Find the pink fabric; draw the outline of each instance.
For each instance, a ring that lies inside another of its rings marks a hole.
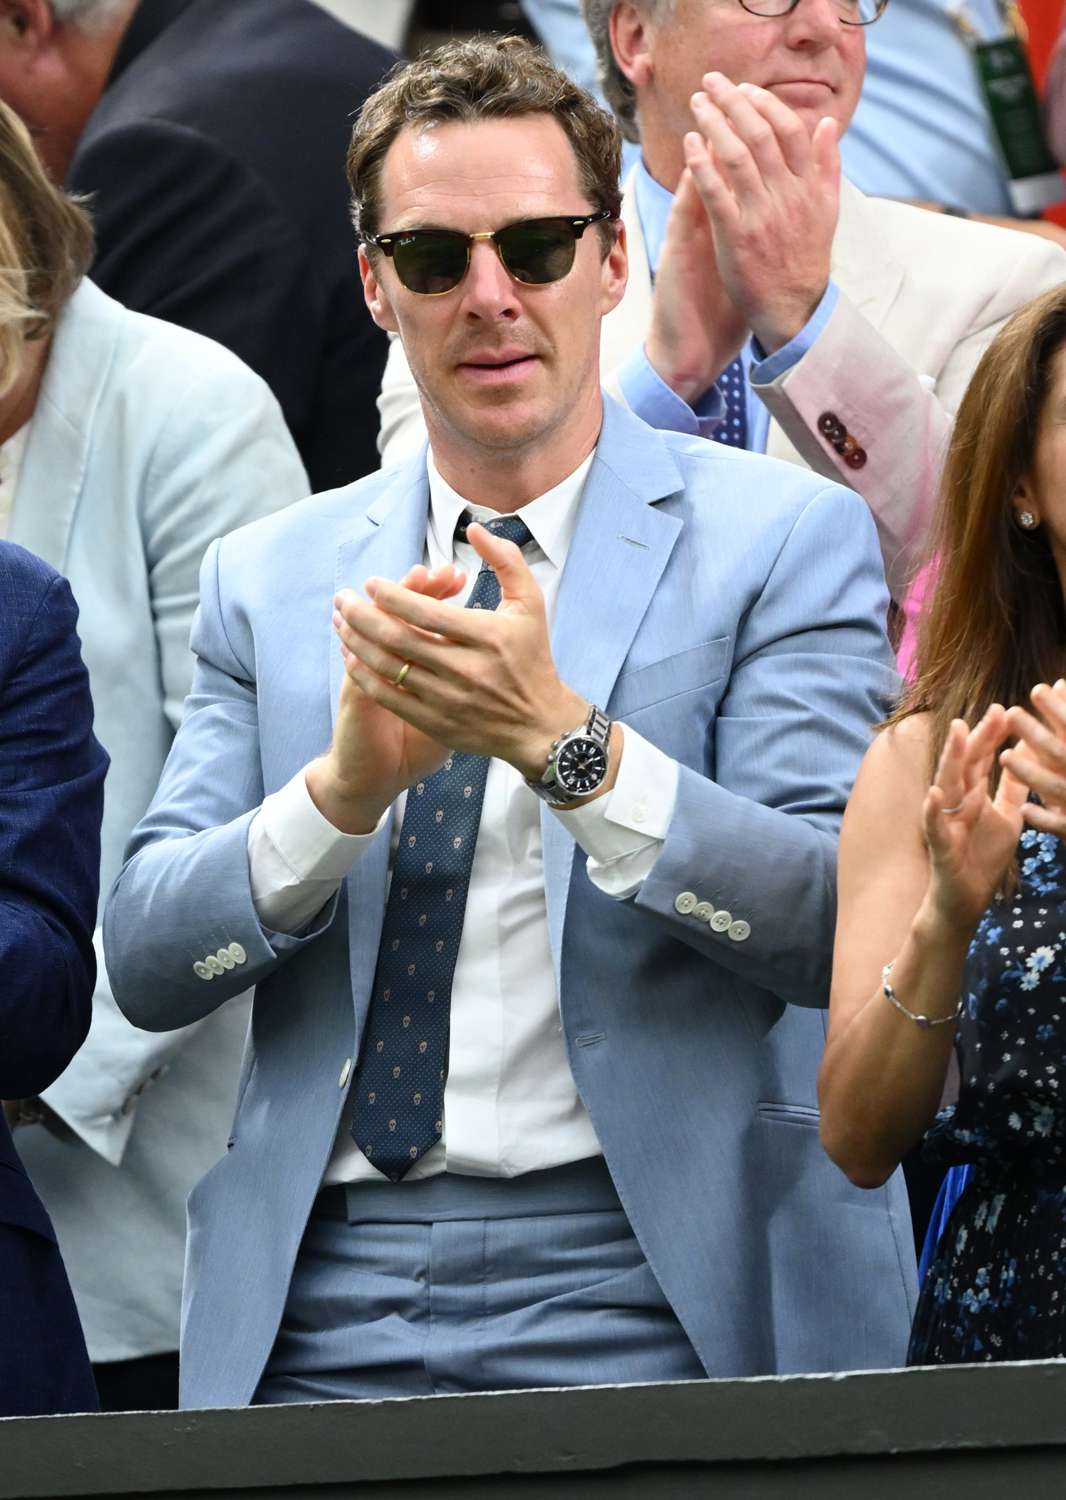
[[[901,674],[908,683],[912,680],[916,665],[917,627],[919,616],[931,592],[934,575],[934,563],[930,562],[918,572],[907,594],[903,607],[905,623],[897,656],[897,666]]]

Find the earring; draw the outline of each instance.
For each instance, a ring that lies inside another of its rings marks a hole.
[[[1033,530],[1038,524],[1036,516],[1030,510],[1024,510],[1018,513],[1018,520],[1020,525],[1027,530]]]

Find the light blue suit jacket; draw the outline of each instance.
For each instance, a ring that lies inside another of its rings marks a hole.
[[[50,561],[69,578],[80,608],[79,629],[94,702],[96,734],[110,754],[101,841],[101,891],[105,894],[121,865],[126,840],[151,800],[193,676],[189,637],[203,555],[211,539],[307,494],[307,480],[278,406],[265,383],[226,349],[185,329],[129,311],[85,280],[65,305],[57,325],[16,488],[8,536]],[[56,1226],[92,1359],[107,1362],[163,1353],[177,1348],[185,1238],[185,1202],[190,1189],[223,1150],[230,1126],[247,1018],[247,1001],[225,1007],[197,1029],[154,1037],[132,1027],[117,1009],[100,962],[88,1041],[43,1097],[74,1133],[62,1139],[39,1125],[18,1131],[17,1146]]]
[[[677,807],[656,865],[635,899],[617,903],[595,889],[563,824],[543,810],[544,870],[551,939],[570,1063],[624,1205],[649,1260],[709,1374],[734,1375],[892,1365],[904,1357],[914,1279],[908,1212],[901,1179],[872,1194],[853,1189],[820,1151],[814,1081],[824,1039],[833,922],[836,828],[857,765],[895,683],[881,622],[888,604],[873,522],[858,496],[795,466],[651,429],[610,401],[560,587],[552,638],[562,679],[660,746],[681,765]],[[140,1026],[171,1026],[199,1018],[249,981],[257,985],[250,1045],[230,1151],[192,1194],[183,1327],[183,1403],[233,1406],[250,1400],[276,1334],[296,1253],[346,1103],[347,1060],[357,1057],[383,916],[390,830],[382,832],[310,931],[297,939],[261,929],[251,899],[246,837],[257,806],[328,744],[341,670],[330,622],[333,591],[373,575],[398,576],[423,555],[429,497],[423,456],[226,537],[206,557],[194,641],[199,660],[192,694],[154,803],[137,831],[105,916],[106,954],[118,1002]],[[747,941],[714,931],[678,898],[688,892],[751,923]],[[192,964],[235,940],[248,963],[204,983]]]

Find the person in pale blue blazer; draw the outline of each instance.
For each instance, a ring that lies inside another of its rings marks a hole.
[[[151,800],[193,673],[188,641],[201,559],[211,538],[307,493],[307,480],[276,403],[263,382],[213,341],[124,309],[81,275],[91,256],[92,233],[83,211],[48,182],[15,115],[0,106],[0,192],[5,224],[34,273],[27,286],[39,334],[21,349],[32,395],[19,430],[0,448],[0,493],[7,537],[45,558],[69,578],[80,607],[80,631],[95,707],[95,732],[110,754],[102,835],[101,891],[106,892],[120,865],[124,841]],[[56,1226],[106,1407],[113,1385],[121,1405],[161,1402],[168,1387],[149,1378],[176,1358],[187,1193],[226,1146],[247,1019],[247,1000],[235,1000],[198,1027],[154,1037],[131,1026],[116,1008],[100,961],[89,1038],[66,1071],[20,1117],[45,1121],[18,1128],[17,1147]]]
[[[883,625],[888,599],[870,512],[855,494],[795,466],[649,427],[600,392],[599,323],[625,290],[625,238],[611,220],[540,257],[540,229],[520,244],[461,241],[527,218],[617,213],[617,126],[535,50],[485,39],[438,48],[385,83],[356,127],[349,159],[365,295],[376,320],[401,335],[422,391],[431,444],[408,462],[239,530],[208,549],[195,628],[196,679],[154,802],[134,834],[104,917],[105,949],[117,1004],[142,1027],[194,1024],[253,983],[253,1019],[230,1150],[192,1193],[182,1339],[183,1406],[887,1366],[903,1359],[915,1284],[906,1196],[898,1174],[873,1196],[850,1187],[819,1147],[815,1078],[825,1036],[838,821],[858,762],[896,684]],[[378,1054],[436,1024],[411,947],[425,927],[457,942],[448,1057],[424,1084],[444,1111],[404,1166],[391,1167],[360,1123],[385,1089],[381,1137],[404,1157],[424,1094],[365,1082]],[[526,1014],[547,990],[544,1075],[524,1078],[522,1119],[540,1121],[547,1096],[573,1091],[565,1126],[530,1124],[494,1156],[512,1076],[492,1072],[515,1013]],[[420,852],[448,830],[489,761],[462,933],[439,925],[463,879]],[[544,967],[511,968],[496,1002],[486,998],[513,926],[543,932]],[[559,793],[564,756],[553,735],[581,749],[585,795]],[[373,237],[396,230],[428,261],[395,265]],[[509,878],[478,886],[478,869],[518,847]],[[503,592],[499,610],[455,607],[480,559],[473,600]],[[479,1070],[491,1083],[475,1110],[454,1084],[475,1092]],[[518,520],[527,552],[491,533]],[[406,977],[378,984],[395,951]],[[579,1286],[566,1261],[579,1254],[590,1271]],[[414,234],[431,200],[434,239]],[[464,504],[491,527],[466,530]],[[559,1150],[536,1156],[547,1132]]]

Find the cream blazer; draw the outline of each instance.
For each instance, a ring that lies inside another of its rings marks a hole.
[[[906,204],[865,196],[845,179],[830,269],[841,296],[827,325],[805,356],[775,382],[755,387],[772,415],[766,453],[807,466],[856,490],[868,502],[877,526],[890,590],[899,601],[922,560],[945,448],[955,412],[981,355],[1007,318],[1033,296],[1066,280],[1066,252],[1038,236],[932,213]],[[616,374],[642,345],[652,312],[652,280],[631,177],[622,208],[629,249],[629,284],[621,303],[603,321],[600,362],[605,386],[621,400]],[[379,401],[381,461],[387,465],[411,453],[426,436],[418,396],[400,341],[393,337]],[[818,430],[819,417],[831,412],[867,453],[863,468],[851,469]]]

